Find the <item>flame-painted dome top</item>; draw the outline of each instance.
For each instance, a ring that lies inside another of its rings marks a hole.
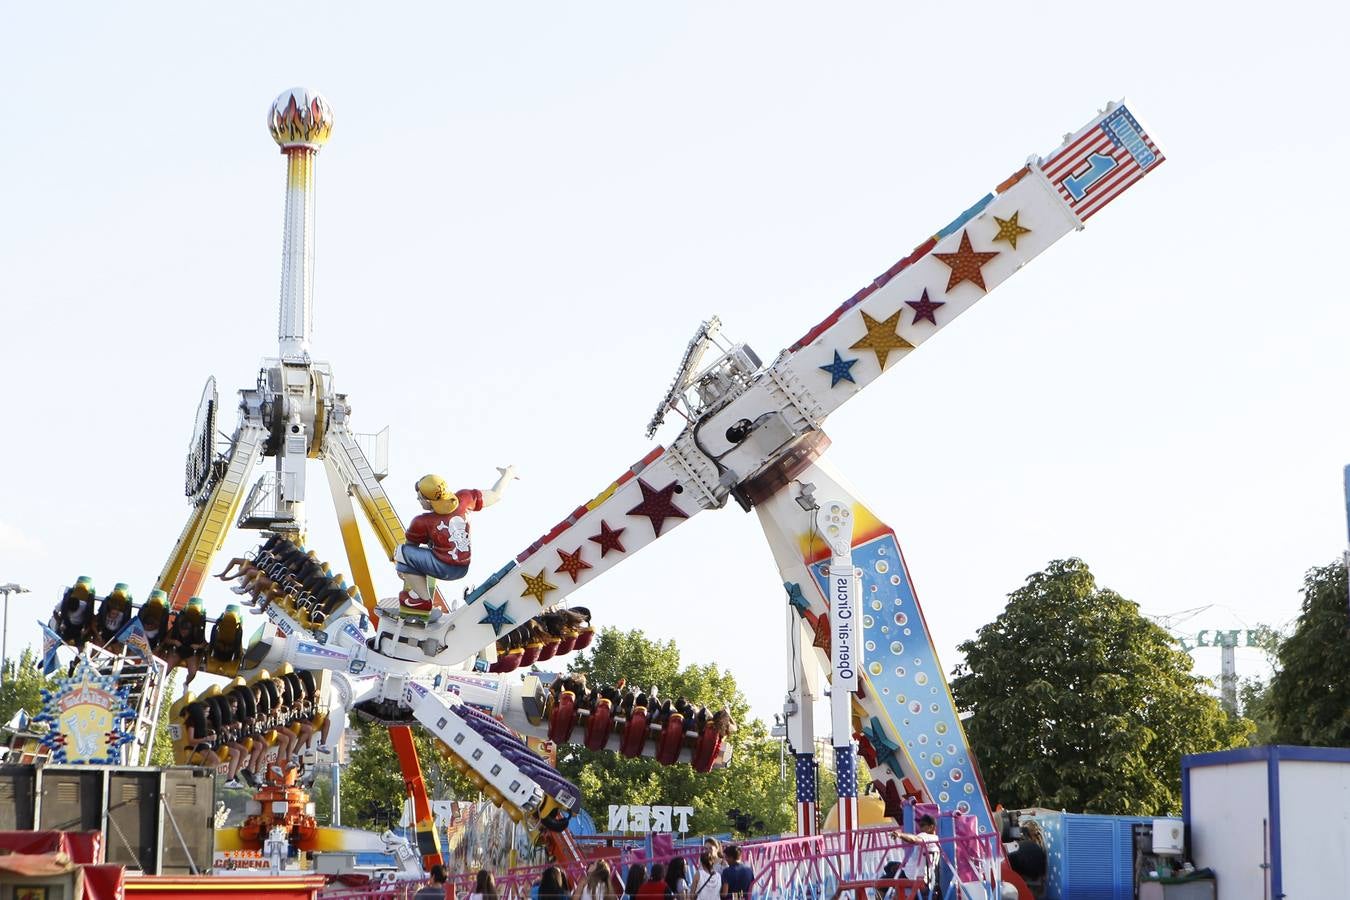
[[[304,87],[295,87],[283,92],[273,103],[268,115],[268,127],[273,137],[283,150],[294,147],[306,147],[317,149],[326,143],[331,134],[334,118],[333,110],[324,97],[316,90]]]

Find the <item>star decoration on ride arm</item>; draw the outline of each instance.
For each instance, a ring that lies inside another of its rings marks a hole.
[[[827,655],[831,653],[831,638],[829,614],[820,614],[813,623],[813,646],[824,651]]]
[[[541,568],[537,574],[532,576],[524,572],[520,573],[527,586],[520,596],[533,596],[541,605],[545,605],[547,593],[559,589],[554,585],[548,582],[545,576],[545,569]]]
[[[846,381],[857,384],[850,371],[853,365],[857,362],[857,358],[844,360],[838,350],[834,350],[832,363],[817,367],[831,375],[831,387],[835,386],[841,381]]]
[[[951,269],[949,280],[945,292],[949,293],[962,282],[969,281],[984,291],[988,291],[980,268],[999,254],[999,251],[981,252],[974,251],[967,231],[963,229],[958,251],[950,253],[936,253],[932,255]]]
[[[665,519],[670,518],[688,518],[688,514],[677,507],[673,501],[673,494],[682,490],[678,482],[674,480],[664,488],[657,490],[639,477],[638,482],[643,498],[641,503],[629,510],[627,514],[631,516],[646,516],[650,520],[656,536],[661,534]]]
[[[592,568],[592,565],[581,559],[583,547],[578,547],[574,552],[568,553],[558,548],[557,551],[559,555],[561,564],[553,571],[567,574],[571,577],[574,584],[578,581],[579,575],[583,570]]]
[[[879,720],[874,717],[869,724],[864,726],[862,732],[868,739],[876,755],[878,764],[884,763],[890,765],[895,772],[900,773],[901,769],[896,753],[900,749],[898,745],[887,736]]]
[[[910,306],[914,311],[914,322],[916,323],[925,319],[936,326],[935,312],[938,308],[945,305],[945,301],[933,301],[929,299],[927,288],[924,288],[920,299],[916,301],[906,301],[906,305]]]
[[[602,559],[611,549],[621,553],[626,552],[621,540],[621,535],[627,529],[622,527],[617,529],[611,528],[606,521],[602,519],[600,533],[587,539],[596,543],[601,547],[601,553]]]
[[[1007,242],[1016,250],[1019,235],[1031,233],[1031,229],[1022,226],[1018,223],[1019,211],[1014,211],[1011,217],[1006,220],[995,216],[993,217],[999,228],[998,232],[991,240],[995,242],[1002,240]]]
[[[494,635],[499,636],[503,627],[516,624],[514,620],[506,612],[507,605],[506,601],[496,607],[484,599],[483,604],[487,612],[484,618],[479,620],[479,624],[487,624],[492,626],[494,630]]]
[[[858,350],[865,349],[872,350],[876,355],[880,369],[884,371],[890,351],[913,349],[913,345],[898,334],[899,322],[901,309],[882,321],[874,319],[865,311],[861,311],[867,334],[849,347]]]
[[[798,611],[799,615],[805,615],[809,608],[809,603],[805,597],[799,583],[795,582],[788,582],[784,584],[788,597],[788,604]]]

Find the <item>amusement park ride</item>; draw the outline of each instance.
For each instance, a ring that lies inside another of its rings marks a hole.
[[[208,382],[187,466],[192,515],[157,582],[176,611],[198,594],[230,523],[270,532],[251,559],[234,561],[225,574],[272,622],[225,675],[290,668],[325,673],[325,693],[336,728],[351,710],[391,726],[415,806],[421,853],[430,861],[440,854],[408,727],[418,725],[434,736],[453,762],[514,818],[558,835],[581,800],[578,790],[527,745],[527,738],[690,764],[701,772],[729,761],[729,715],[516,670],[590,642],[589,613],[558,606],[571,594],[705,510],[734,504],[757,515],[778,566],[789,621],[787,735],[797,754],[799,833],[817,829],[813,705],[829,672],[837,772],[854,772],[856,744],[892,817],[907,797],[959,812],[984,834],[996,827],[895,535],[824,458],[826,418],[1033,258],[1083,223],[1164,160],[1130,111],[1114,102],[1045,157],[1035,157],[764,364],[747,345],[724,340],[716,318],[701,324],[647,430],[650,438],[671,411],[686,423],[674,440],[647,453],[449,608],[438,596],[438,615],[412,616],[377,601],[352,502],[356,501],[391,562],[406,534],[350,424],[351,406],[334,388],[332,366],[311,359],[313,178],[316,154],[332,131],[333,111],[319,94],[298,88],[280,95],[268,123],[289,164],[278,355],[264,363],[256,387],[241,391],[238,423],[226,446],[215,444],[217,397]],[[306,460],[323,459],[339,517],[353,588],[327,570],[316,581],[317,558],[303,552]],[[840,777],[841,831],[856,825],[856,782]],[[246,481],[263,456],[276,461],[242,501]]]

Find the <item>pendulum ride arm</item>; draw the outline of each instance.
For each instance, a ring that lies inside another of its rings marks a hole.
[[[466,598],[466,605],[445,616],[428,630],[438,631],[446,648],[436,655],[437,662],[461,661],[472,658],[479,650],[561,600],[602,573],[646,547],[704,509],[720,506],[712,467],[694,464],[677,448],[656,447],[592,500],[576,508],[563,520],[486,580]]]
[[[861,571],[855,607],[861,616],[860,636],[865,650],[853,704],[861,755],[866,759],[890,815],[898,815],[900,799],[908,795],[976,816],[982,828],[994,826],[978,773],[894,532],[866,507],[826,460],[819,460],[798,475],[801,484],[814,486],[814,497],[842,501],[850,507],[855,525],[852,546],[853,565]],[[796,613],[814,634],[813,645],[820,664],[829,672],[833,633],[827,575],[832,552],[816,526],[814,510],[804,509],[799,499],[811,503],[812,494],[795,485],[757,506],[757,513]]]
[[[432,865],[444,864],[439,839],[434,823],[434,818],[411,729],[408,725],[396,725],[389,728],[390,739],[400,763],[407,795],[412,798],[418,848],[421,854],[424,868],[429,870]]]
[[[215,553],[219,551],[238,511],[249,476],[260,457],[266,431],[243,422],[236,432],[225,458],[225,472],[203,501],[194,507],[169,559],[154,586],[167,592],[171,609],[179,609],[186,605],[189,599],[199,593]]]
[[[811,329],[767,367],[751,373],[739,371],[716,383],[707,403],[668,448],[656,448],[595,499],[575,511],[482,584],[465,607],[442,619],[440,663],[464,661],[514,625],[521,624],[700,510],[721,507],[730,495],[748,509],[784,487],[829,444],[821,430],[825,418],[888,368],[1044,250],[1162,162],[1163,157],[1124,106],[1114,104],[1043,159],[1034,158]],[[676,386],[699,383],[682,370]]]

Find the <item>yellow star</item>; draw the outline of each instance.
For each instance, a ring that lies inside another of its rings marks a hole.
[[[1010,218],[1006,220],[995,216],[993,217],[999,226],[999,231],[991,240],[995,241],[1006,240],[1016,250],[1018,235],[1031,233],[1031,229],[1023,227],[1018,224],[1019,211],[1015,211]]]
[[[546,602],[546,594],[558,588],[546,580],[545,569],[541,569],[535,576],[531,576],[526,573],[521,573],[526,585],[525,589],[520,596],[533,596],[543,606]]]
[[[885,320],[872,319],[865,311],[861,312],[867,333],[863,338],[851,345],[850,349],[868,349],[875,353],[880,367],[884,370],[889,354],[892,350],[902,350],[913,349],[913,345],[898,334],[899,320],[902,310],[898,310]]]

